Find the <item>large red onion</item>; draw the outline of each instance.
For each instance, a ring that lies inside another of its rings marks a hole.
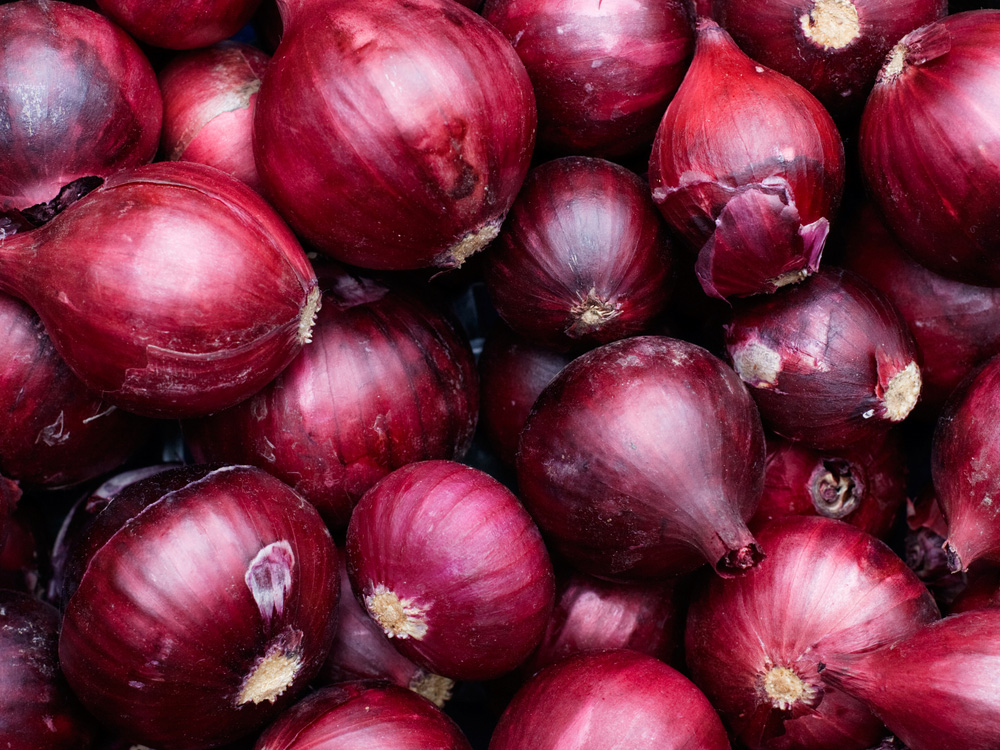
[[[173,49],[192,49],[209,46],[233,36],[251,19],[261,0],[95,0],[103,12],[139,40],[158,47]]]
[[[577,0],[487,0],[481,13],[510,40],[527,70],[538,99],[538,147],[557,153],[613,157],[629,156],[648,149],[664,111],[682,79],[693,50],[694,32],[690,6],[682,0],[638,0],[634,2]]]
[[[1000,184],[1000,10],[978,10],[952,15],[911,32],[896,44],[885,63],[864,109],[859,140],[861,165],[866,182],[886,222],[917,261],[944,276],[972,284],[1000,286],[1000,214],[992,197]]]
[[[163,750],[213,747],[251,732],[287,706],[317,674],[334,638],[338,589],[337,551],[317,511],[285,484],[256,468],[192,466],[162,472],[123,488],[77,540],[68,574],[68,598],[59,643],[59,659],[70,685],[93,714],[128,738]]]
[[[274,378],[294,357],[308,339],[320,296],[315,275],[295,236],[260,196],[228,175],[203,165],[168,161],[120,172],[41,228],[0,241],[0,289],[24,299],[38,313],[57,351],[82,381],[112,404],[149,416],[178,417],[212,412],[242,401]]]
[[[901,315],[881,293],[855,274],[831,266],[802,283],[766,297],[746,301],[737,306],[726,329],[726,349],[735,369],[754,395],[765,425],[783,436],[821,450],[838,449],[861,440],[877,438],[908,416],[918,400],[921,382],[915,343]]]
[[[553,605],[554,579],[551,562],[538,530],[516,497],[503,485],[480,470],[449,461],[425,461],[398,468],[366,493],[353,513],[347,533],[348,569],[355,594],[403,654],[433,672],[453,679],[482,680],[500,676],[518,666],[540,642]]]
[[[22,0],[0,6],[0,123],[0,211],[23,209],[53,201],[66,184],[91,176],[106,177],[123,168],[137,166],[153,159],[160,137],[162,104],[153,67],[132,39],[104,17],[88,9],[56,0]]]
[[[817,270],[829,227],[843,191],[845,164],[843,142],[829,114],[808,91],[786,77],[752,61],[714,21],[699,19],[695,57],[657,132],[650,159],[649,174],[653,198],[669,224],[699,253],[695,271],[707,295],[720,297],[741,296],[767,292],[798,281]]]
[[[541,393],[522,432],[517,462],[517,479],[523,500],[555,549],[584,571],[602,577],[623,580],[668,576],[690,571],[707,561],[726,577],[756,565],[763,554],[745,524],[757,507],[763,483],[764,433],[752,399],[730,367],[700,347],[669,337],[641,336],[607,344],[575,359]]]
[[[728,750],[730,745],[719,717],[704,695],[681,673],[648,655],[626,650],[613,650],[570,657],[541,671],[518,692],[500,719],[489,746],[489,750],[603,750],[609,748],[661,748],[673,750]]]
[[[368,0],[362,2],[279,0],[285,32],[260,91],[254,125],[254,147],[258,170],[271,199],[293,227],[313,244],[342,261],[371,268],[455,267],[494,238],[527,172],[533,148],[536,123],[534,95],[524,67],[506,39],[479,15],[451,0]]]
[[[758,531],[758,540],[769,556],[750,575],[728,580],[713,578],[694,586],[687,624],[685,656],[693,679],[721,713],[731,732],[750,748],[821,750],[862,750],[878,743],[884,732],[881,723],[855,699],[822,683],[822,671],[828,655],[861,652],[896,640],[940,616],[935,603],[923,585],[887,545],[843,521],[814,517],[794,517],[771,522]]]
[[[429,459],[461,459],[470,446],[477,421],[479,388],[475,359],[467,339],[443,313],[415,297],[338,268],[320,269],[323,300],[311,342],[284,372],[251,398],[234,407],[200,420],[185,422],[185,434],[196,461],[250,463],[266,470],[292,486],[317,507],[331,528],[345,529],[354,506],[368,489],[392,470],[411,462]]]

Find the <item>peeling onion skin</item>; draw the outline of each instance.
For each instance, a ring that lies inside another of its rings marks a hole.
[[[516,668],[540,642],[552,609],[555,585],[552,565],[539,531],[516,497],[503,485],[480,470],[450,461],[424,461],[398,468],[367,492],[353,512],[347,534],[347,566],[354,593],[403,654],[431,672],[456,680],[482,680],[496,678]]]
[[[259,94],[253,135],[256,164],[270,199],[298,233],[322,251],[343,262],[371,269],[454,268],[493,239],[527,173],[535,141],[536,117],[534,94],[524,67],[506,39],[479,15],[451,0],[370,0],[366,2],[282,0],[280,4],[285,32]]]
[[[765,425],[780,435],[820,450],[834,450],[883,435],[911,412],[919,396],[921,381],[915,344],[904,320],[888,300],[858,275],[829,266],[802,283],[766,297],[744,301],[735,307],[725,333],[725,345],[729,359],[754,396]]]
[[[209,46],[233,36],[249,22],[261,0],[95,0],[101,11],[137,39],[157,47],[176,50],[188,50]]]
[[[611,650],[571,656],[541,671],[519,690],[501,717],[490,743],[489,750],[601,750],[614,747],[654,747],[669,750],[729,750],[730,744],[718,715],[703,694],[681,673],[648,655],[626,650]]]
[[[735,373],[720,360],[696,345],[663,336],[639,336],[607,344],[575,359],[545,388],[534,405],[521,436],[516,468],[520,496],[554,549],[585,573],[612,580],[641,580],[687,573],[708,561],[721,576],[737,575],[757,564],[764,554],[745,525],[758,505],[763,483],[765,436],[755,404]]]
[[[59,642],[60,663],[72,688],[96,718],[133,740],[162,750],[210,748],[253,732],[286,708],[317,674],[335,636],[338,589],[337,551],[317,511],[286,485],[253,467],[191,466],[165,471],[127,486],[94,520],[74,546],[74,566],[68,573],[69,596]],[[263,669],[273,668],[268,681]]]
[[[523,61],[536,93],[538,105],[538,147],[542,153],[584,155],[618,159],[635,155],[649,148],[663,113],[686,72],[694,46],[694,25],[689,6],[680,0],[640,0],[636,2],[573,0],[488,0],[481,11],[484,17],[504,34]]]
[[[23,299],[38,313],[57,351],[81,380],[111,404],[145,416],[175,418],[212,413],[247,398],[273,379],[298,353],[308,339],[319,298],[316,276],[294,234],[258,194],[217,169],[193,163],[162,162],[120,172],[41,228],[0,241],[0,290]]]
[[[69,3],[49,0],[23,0],[0,6],[0,118],[5,124],[0,133],[0,211],[20,210],[52,201],[66,184],[87,176],[106,177],[121,169],[134,167],[153,160],[161,133],[162,103],[155,74],[147,58],[129,36],[97,12]]]
[[[750,575],[727,580],[707,576],[693,587],[684,648],[690,675],[719,711],[731,732],[750,748],[821,750],[862,750],[877,744],[884,735],[882,724],[857,700],[822,683],[822,666],[828,655],[863,651],[895,641],[940,616],[936,605],[924,586],[886,544],[842,521],[816,517],[793,517],[774,521],[757,530],[758,541],[769,555]]]
[[[1000,219],[993,196],[1000,181],[1000,10],[979,10],[954,14],[904,36],[889,55],[864,109],[858,144],[863,177],[888,226],[915,260],[944,277],[970,284],[1000,287]]]
[[[649,177],[653,198],[665,220],[697,252],[696,273],[706,295],[725,298],[768,293],[817,271],[829,228],[842,196],[845,176],[844,146],[832,118],[814,96],[787,77],[755,63],[738,48],[729,35],[712,20],[700,18],[694,58],[656,133],[649,162]]]

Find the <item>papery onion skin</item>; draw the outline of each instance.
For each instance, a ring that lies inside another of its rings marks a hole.
[[[370,0],[361,5],[338,0],[310,3],[288,0],[281,5],[286,30],[259,94],[253,136],[257,167],[271,200],[296,231],[319,249],[344,262],[368,268],[400,270],[427,267],[454,268],[494,238],[528,170],[535,139],[536,117],[534,94],[522,63],[504,37],[481,17],[451,0],[418,0],[403,4],[390,0]]]
[[[320,296],[315,275],[294,234],[258,194],[219,170],[195,163],[162,162],[120,172],[44,226],[0,242],[0,289],[23,299],[38,313],[57,351],[82,381],[112,404],[146,416],[173,418],[209,413],[233,405],[258,391],[291,361],[307,341]]]
[[[689,70],[659,125],[649,162],[649,177],[653,198],[668,224],[698,253],[695,271],[707,295],[725,298],[771,292],[780,287],[800,280],[818,269],[830,223],[839,204],[844,185],[845,149],[830,115],[808,91],[786,77],[752,61],[713,20],[699,19],[695,54]]]
[[[651,747],[677,749],[728,750],[730,744],[718,716],[703,694],[681,673],[648,655],[626,650],[611,650],[571,656],[539,672],[515,696],[501,717],[490,743],[489,750],[600,750],[613,747]]]
[[[542,391],[522,432],[517,460],[517,480],[522,499],[554,548],[583,572],[613,580],[637,580],[683,574],[708,561],[721,576],[736,575],[759,562],[763,553],[744,524],[756,509],[763,484],[764,435],[757,409],[733,371],[703,348],[664,336],[639,336],[607,344],[575,359]]]
[[[713,578],[693,587],[687,623],[685,653],[691,678],[705,692],[736,737],[750,748],[828,750],[861,750],[877,743],[884,733],[881,723],[854,699],[821,684],[822,666],[829,653],[851,653],[890,643],[940,616],[935,602],[917,578],[886,544],[842,521],[816,517],[794,517],[774,521],[757,530],[758,541],[769,555],[751,575],[728,580]]]
[[[527,69],[538,100],[538,147],[543,153],[588,155],[615,159],[648,150],[662,115],[682,79],[694,47],[693,20],[689,6],[680,0],[593,3],[586,0],[488,0],[482,10],[483,16],[509,39]]]
[[[0,118],[5,124],[0,130],[0,211],[21,210],[54,200],[62,187],[80,178],[92,176],[106,177],[117,171],[149,162],[155,155],[160,136],[162,103],[153,67],[137,45],[122,30],[94,11],[69,3],[50,0],[23,0],[0,7],[0,102]]]
[[[864,109],[858,143],[863,176],[882,216],[908,252],[923,265],[945,277],[971,284],[1000,286],[1000,216],[991,197],[1000,183],[1000,62],[1000,10],[980,10],[955,14],[916,30],[901,39],[889,55]]]
[[[837,449],[882,435],[909,415],[919,398],[921,379],[915,344],[904,320],[888,300],[860,277],[842,269],[828,267],[803,282],[766,297],[743,301],[735,307],[724,341],[729,359],[754,396],[765,425],[780,435],[821,450]]]
[[[191,466],[163,472],[125,487],[93,521],[75,547],[74,569],[83,574],[68,576],[69,596],[59,642],[60,661],[69,683],[91,713],[132,740],[157,748],[209,748],[251,733],[289,705],[318,672],[334,638],[338,589],[337,551],[317,511],[286,485],[255,468]]]
[[[553,605],[555,575],[539,530],[515,496],[503,485],[484,472],[452,461],[425,461],[404,466],[385,477],[364,495],[353,513],[347,533],[347,567],[355,594],[406,657],[435,673],[457,680],[481,680],[495,678],[517,667],[540,642]]]
[[[102,12],[139,40],[160,48],[183,50],[207,47],[235,35],[251,19],[261,0],[175,0],[168,2],[161,0],[95,0]]]

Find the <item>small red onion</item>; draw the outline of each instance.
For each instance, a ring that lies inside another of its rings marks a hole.
[[[775,521],[759,529],[757,537],[768,556],[750,575],[728,580],[713,578],[693,590],[687,625],[685,654],[692,679],[707,695],[735,736],[749,748],[828,750],[863,750],[877,743],[885,733],[880,722],[856,699],[822,683],[823,665],[828,655],[862,652],[903,637],[940,615],[926,588],[886,544],[841,521],[816,517],[794,517]]]
[[[182,50],[206,47],[231,37],[246,25],[256,10],[260,0],[95,0],[102,12],[116,22],[137,39],[157,47]]]
[[[786,77],[750,60],[715,22],[704,18],[699,20],[695,57],[656,134],[648,170],[653,198],[668,223],[699,253],[695,271],[707,295],[718,297],[743,296],[767,292],[802,279],[817,270],[831,220],[842,195],[845,165],[843,142],[829,114],[808,91]]]
[[[756,510],[762,487],[764,460],[764,433],[752,399],[730,367],[700,347],[669,337],[641,336],[607,344],[575,359],[541,393],[522,432],[517,463],[517,479],[523,500],[554,548],[585,572],[605,578],[631,580],[681,574],[708,562],[723,576],[738,574],[758,563],[763,554],[744,523]]]
[[[719,717],[704,695],[681,673],[648,655],[626,650],[613,650],[570,657],[541,671],[518,692],[500,719],[489,746],[489,750],[602,750],[608,748],[697,748],[701,750],[728,750],[730,745]]]
[[[1000,286],[1000,215],[992,198],[1000,177],[1000,10],[980,10],[955,14],[911,32],[900,40],[889,54],[863,112],[859,141],[860,160],[866,183],[886,222],[915,260],[945,277],[971,284]]]
[[[831,266],[802,283],[766,297],[738,304],[726,329],[726,349],[734,368],[753,393],[765,425],[784,437],[802,442],[821,451],[836,449],[882,435],[908,415],[918,400],[922,382],[915,344],[901,316],[882,294],[855,274]]]
[[[527,172],[533,148],[536,123],[534,95],[524,67],[506,39],[481,16],[451,0],[368,0],[361,4],[331,1],[279,0],[285,32],[259,93],[253,134],[256,164],[269,196],[286,219],[308,241],[341,261],[370,268],[409,269],[429,266],[456,267],[494,238]]]
[[[553,606],[555,576],[539,531],[517,499],[507,488],[482,471],[450,461],[425,461],[398,468],[367,492],[353,512],[347,534],[348,569],[355,594],[403,654],[432,672],[457,680],[481,680],[497,677],[517,667],[540,642]]]
[[[72,688],[95,717],[131,739],[163,750],[213,747],[254,731],[287,707],[318,672],[334,638],[338,589],[337,551],[317,511],[287,486],[256,468],[197,466],[168,470],[129,485],[119,493],[77,541],[68,578],[69,595],[59,641],[60,663]]]

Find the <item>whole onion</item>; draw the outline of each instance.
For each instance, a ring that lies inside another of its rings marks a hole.
[[[68,598],[59,641],[59,660],[72,688],[95,717],[134,741],[159,748],[209,748],[251,733],[289,705],[317,674],[334,638],[338,589],[337,551],[317,511],[290,488],[264,472],[250,467],[192,466],[164,471],[129,485],[118,494],[76,542],[67,582]]]
[[[482,680],[497,677],[517,667],[540,642],[553,605],[554,581],[552,566],[539,531],[516,497],[503,485],[484,472],[455,462],[438,460],[413,463],[392,472],[365,494],[353,513],[347,533],[347,565],[354,593],[403,654],[432,672],[457,680]]]
[[[925,587],[887,545],[843,521],[816,517],[794,517],[773,521],[757,531],[758,541],[769,555],[751,575],[728,580],[713,577],[693,587],[687,624],[685,653],[692,678],[717,708],[733,734],[749,748],[821,750],[862,750],[878,743],[885,730],[861,703],[821,681],[827,655],[863,652],[899,639],[940,615]]]
[[[231,37],[243,28],[253,15],[261,0],[95,0],[101,11],[139,40],[158,47],[182,50],[206,47]]]
[[[479,15],[451,0],[369,0],[363,2],[279,0],[285,32],[259,94],[253,134],[256,163],[267,192],[283,216],[308,241],[339,260],[368,268],[397,269],[457,266],[493,239],[526,175],[534,144],[536,121],[534,95],[524,67],[505,38]]]
[[[696,272],[705,293],[717,297],[743,296],[767,292],[800,280],[817,270],[829,228],[843,191],[845,163],[843,143],[829,114],[808,91],[786,77],[749,59],[714,21],[699,19],[694,59],[659,126],[648,166],[653,198],[669,225],[698,253]]]
[[[866,183],[888,226],[917,261],[945,277],[971,284],[1000,286],[1000,215],[992,198],[1000,180],[1000,10],[980,10],[955,14],[920,28],[903,37],[889,54],[863,112],[859,141],[860,160]]]
[[[850,271],[829,267],[802,283],[768,296],[738,304],[726,329],[725,347],[736,371],[752,391],[765,425],[783,436],[821,450],[837,449],[882,435],[910,414],[919,397],[921,378],[915,343],[901,315],[881,293]]]
[[[758,563],[763,554],[745,524],[757,507],[763,483],[764,435],[757,409],[733,370],[703,348],[669,337],[639,336],[607,344],[575,359],[547,386],[537,400],[522,432],[517,460],[517,480],[523,500],[554,548],[583,572],[619,581],[683,574],[707,562],[722,576],[738,574]]]
[[[571,656],[541,671],[518,692],[501,717],[490,743],[489,750],[600,750],[616,747],[697,748],[701,750],[728,750],[730,744],[718,716],[703,694],[681,673],[648,655],[626,650],[612,650]]]
[[[605,1],[596,4],[585,0],[487,0],[481,14],[508,38],[527,69],[538,100],[538,146],[549,152],[607,157],[629,156],[648,149],[664,111],[682,79],[693,51],[694,30],[690,7],[680,0]]]
[[[260,196],[228,175],[204,165],[168,161],[120,172],[41,228],[0,241],[0,289],[23,299],[38,313],[56,349],[80,380],[111,404],[148,416],[171,418],[212,412],[242,401],[265,385],[292,360],[308,339],[320,295],[314,273],[295,236]]]

